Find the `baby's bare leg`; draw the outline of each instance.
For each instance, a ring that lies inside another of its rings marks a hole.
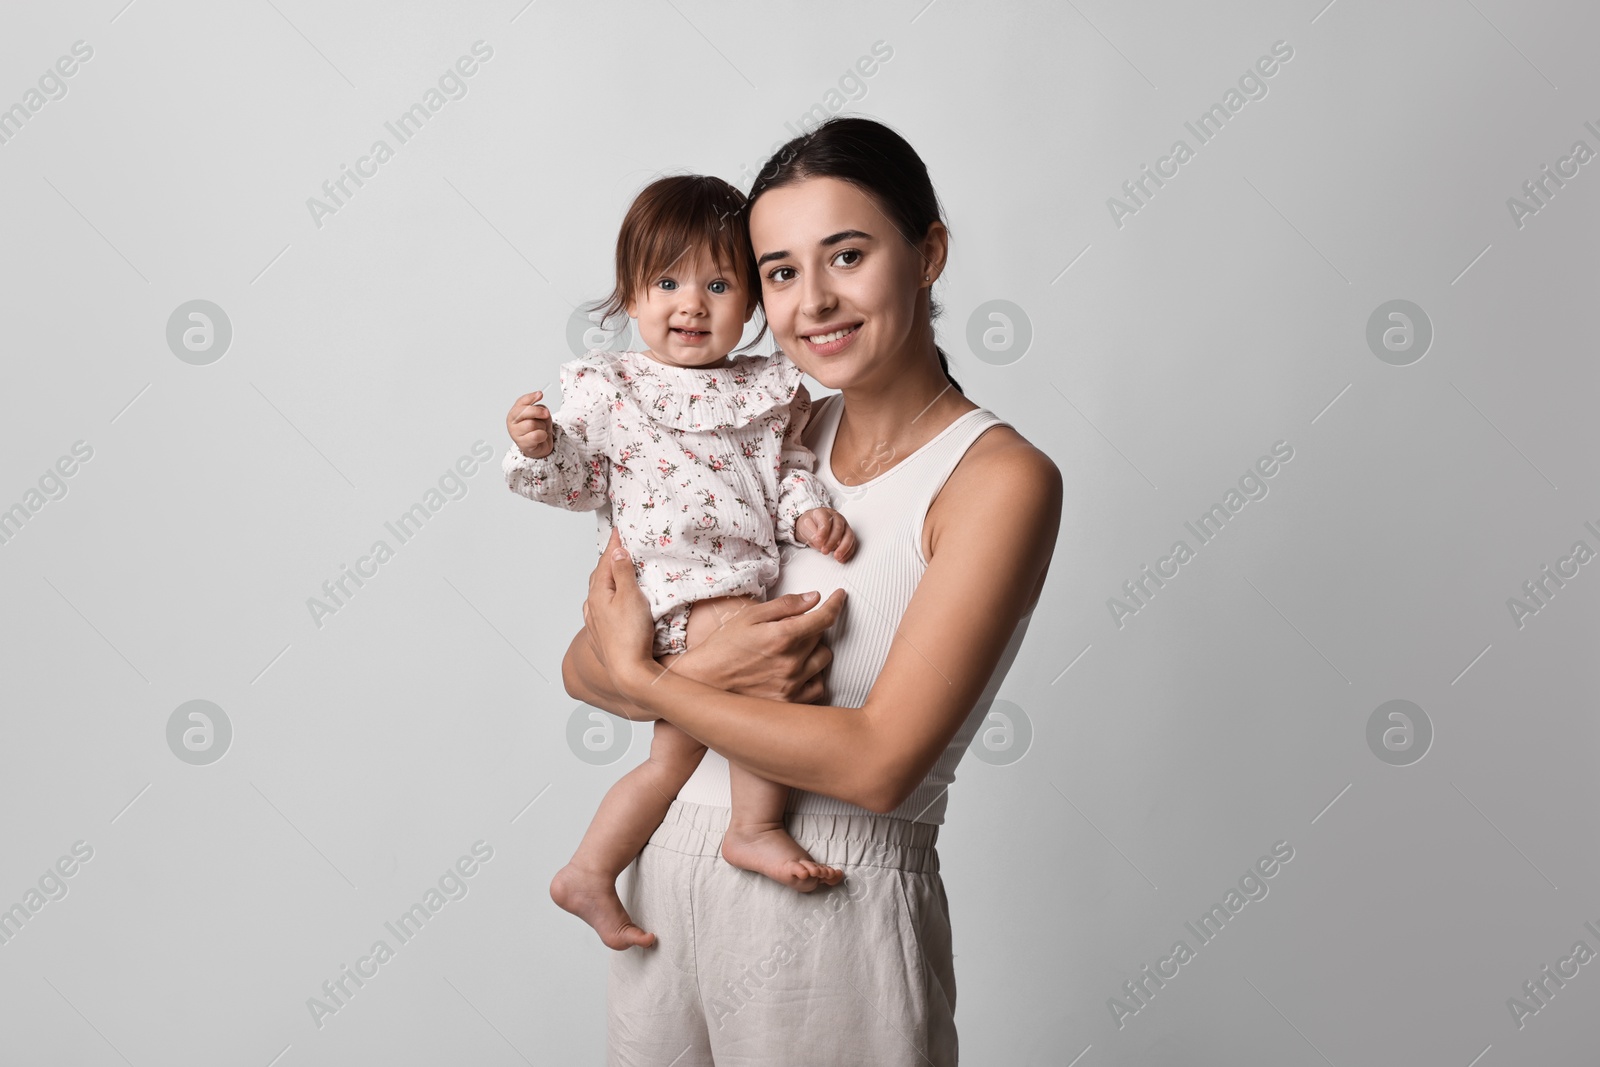
[[[784,811],[790,790],[787,786],[764,779],[739,764],[729,762],[732,815],[720,849],[723,859],[737,867],[761,874],[801,892],[811,892],[820,884],[835,885],[845,877],[840,869],[814,861],[810,854],[786,831]]]
[[[705,747],[663,719],[655,723],[649,758],[619,779],[604,797],[572,860],[555,875],[550,886],[551,897],[558,905],[588,922],[608,947],[620,950],[636,945],[648,948],[656,939],[631,921],[615,889],[616,879],[648,841],[672,801],[704,755]]]
[[[844,876],[838,868],[818,863],[788,833],[784,823],[784,811],[790,787],[764,779],[730,760],[731,817],[721,848],[722,857],[736,867],[764,875],[801,892],[810,892],[820,884],[837,884]],[[686,642],[690,650],[723,620],[751,603],[760,603],[753,598],[729,596],[699,601],[692,606],[687,625]]]

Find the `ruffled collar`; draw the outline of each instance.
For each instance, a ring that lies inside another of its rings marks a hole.
[[[614,352],[619,383],[631,391],[646,414],[655,421],[679,430],[696,431],[741,427],[779,406],[791,403],[803,375],[799,368],[780,351],[769,357],[748,354],[734,355],[730,366],[718,368],[677,367],[660,363],[641,352]]]

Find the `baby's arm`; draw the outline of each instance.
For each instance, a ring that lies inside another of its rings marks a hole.
[[[562,406],[553,416],[536,414],[549,409],[537,404],[515,410],[511,421],[514,444],[504,458],[502,465],[509,489],[530,499],[575,511],[595,511],[608,506],[609,458],[606,451],[610,409],[603,378],[592,364],[582,358],[561,368]],[[522,445],[532,432],[538,443]],[[529,394],[529,398],[539,400],[539,394]]]
[[[815,473],[816,455],[802,443],[801,435],[810,417],[811,401],[803,382],[797,388],[789,407],[790,416],[781,443],[776,538],[802,548],[809,545],[796,534],[795,525],[800,516],[815,509],[828,508],[830,503],[827,493]]]
[[[842,563],[854,552],[855,538],[843,516],[831,507],[827,492],[815,472],[817,456],[801,441],[801,434],[810,418],[812,404],[803,383],[798,385],[790,407],[790,419],[781,444],[778,516],[776,539],[801,547],[811,547],[824,552],[833,552]]]

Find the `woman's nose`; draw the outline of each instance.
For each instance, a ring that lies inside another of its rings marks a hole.
[[[828,284],[826,278],[812,272],[803,283],[801,309],[806,315],[814,319],[822,319],[836,307],[836,298]]]

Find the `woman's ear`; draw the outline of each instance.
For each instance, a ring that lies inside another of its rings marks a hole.
[[[948,251],[948,231],[943,222],[936,220],[929,225],[927,233],[917,248],[922,257],[922,272],[924,276],[924,284],[930,284],[939,278],[945,265]]]

